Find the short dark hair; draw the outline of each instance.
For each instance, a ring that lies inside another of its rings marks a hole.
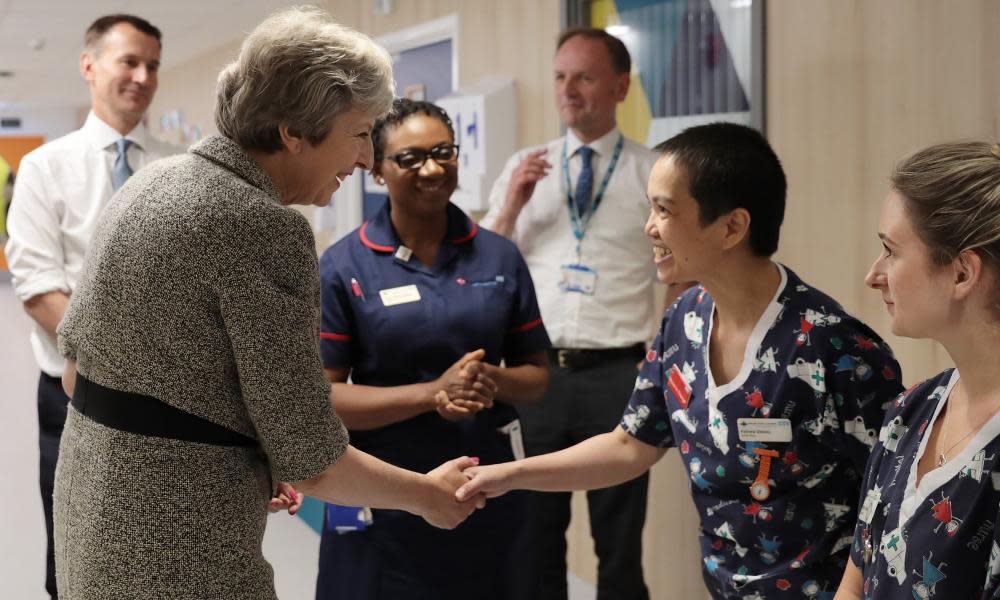
[[[374,160],[377,165],[384,159],[384,151],[386,139],[386,129],[401,123],[411,115],[419,113],[438,119],[445,125],[454,140],[455,134],[451,119],[442,108],[430,102],[413,100],[406,98],[398,98],[393,101],[391,109],[386,115],[375,122],[372,132],[372,138],[374,153]]]
[[[143,18],[128,14],[113,14],[100,17],[94,21],[86,31],[84,38],[84,46],[88,49],[96,49],[100,41],[111,28],[120,23],[127,23],[139,31],[156,39],[158,43],[162,48],[162,35],[160,30]]]
[[[713,223],[719,216],[742,207],[750,213],[749,243],[754,255],[768,258],[777,250],[784,213],[787,185],[780,161],[764,136],[758,131],[746,126],[721,122],[689,128],[656,146],[655,150],[664,156],[670,155],[689,177],[691,195],[699,205],[699,215],[702,226]]]
[[[556,48],[557,52],[569,39],[580,36],[585,38],[602,42],[607,50],[616,74],[631,73],[631,58],[628,50],[623,42],[603,29],[590,27],[573,27],[560,32]]]

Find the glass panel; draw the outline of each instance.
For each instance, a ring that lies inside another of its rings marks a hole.
[[[761,126],[751,120],[751,104],[754,97],[754,0],[595,0],[591,6],[591,21],[594,26],[603,27],[624,41],[633,59],[632,84],[629,96],[619,109],[619,124],[628,136],[652,146],[692,125],[722,120]]]

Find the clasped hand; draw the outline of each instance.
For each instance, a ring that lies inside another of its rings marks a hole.
[[[493,366],[483,362],[486,351],[479,349],[465,354],[434,382],[442,388],[434,394],[435,407],[440,416],[450,421],[457,421],[472,417],[481,410],[492,407],[498,388],[496,383],[489,373]]]
[[[469,482],[469,477],[464,473],[467,469],[478,466],[479,458],[463,456],[444,463],[426,475],[431,484],[431,493],[427,496],[419,513],[427,522],[439,528],[452,529],[458,526],[476,509],[485,507],[485,494],[467,494],[461,501],[456,498],[456,491]]]
[[[300,493],[290,484],[285,482],[279,482],[273,496],[269,502],[268,507],[268,512],[279,512],[286,509],[290,515],[296,514],[300,508],[304,498],[304,494]]]
[[[418,514],[433,526],[445,529],[453,529],[463,522],[474,510],[485,507],[486,495],[480,494],[466,493],[460,501],[455,495],[459,489],[469,483],[468,469],[478,467],[479,458],[463,456],[446,462],[424,476],[425,483],[423,487],[425,493],[416,495],[416,503],[410,510]],[[280,482],[268,505],[269,512],[278,512],[286,509],[292,515],[296,514],[302,505],[304,495],[288,483]]]

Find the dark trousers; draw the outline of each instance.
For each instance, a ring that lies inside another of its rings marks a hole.
[[[636,366],[642,354],[599,363],[591,368],[574,370],[553,364],[548,391],[541,401],[533,405],[518,407],[523,425],[527,454],[534,455],[557,451],[599,434],[607,433],[617,426],[630,397],[637,374]],[[641,535],[645,519],[648,478],[647,474],[624,484],[587,493],[591,532],[598,561],[597,600],[647,600],[649,596],[643,579]],[[566,558],[566,530],[570,522],[571,494],[567,493],[539,493],[538,529],[542,579],[542,598],[546,600],[563,600],[567,599]]]
[[[53,530],[53,493],[56,463],[58,458],[60,440],[66,418],[69,399],[63,391],[60,378],[49,376],[43,372],[40,376],[37,397],[39,425],[40,473],[39,479],[47,536],[46,569],[46,589],[52,599],[57,600],[58,594],[56,585]]]
[[[325,522],[320,545],[320,558],[315,600],[467,600],[538,600],[538,545],[534,533],[536,496],[535,492],[515,491],[489,501],[486,508],[475,513],[455,530],[447,531],[434,528],[418,517],[395,510],[374,510],[374,524],[364,531],[339,534],[327,530]]]

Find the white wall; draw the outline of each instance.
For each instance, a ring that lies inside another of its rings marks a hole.
[[[0,128],[0,136],[17,136],[42,135],[48,141],[66,134],[78,128],[81,124],[79,120],[80,107],[27,107],[15,105],[4,105],[0,102],[0,118],[21,118],[21,126],[17,128]]]

